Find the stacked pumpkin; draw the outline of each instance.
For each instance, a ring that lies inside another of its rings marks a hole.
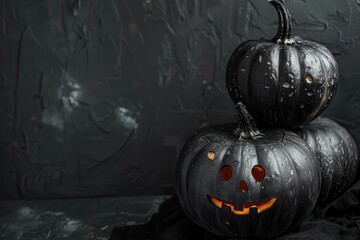
[[[270,41],[249,41],[241,44],[232,55],[228,64],[226,80],[229,93],[236,106],[239,115],[237,124],[214,126],[199,130],[188,140],[179,157],[177,164],[176,188],[183,209],[194,222],[211,232],[222,236],[235,237],[268,238],[277,236],[299,225],[313,210],[316,204],[332,200],[348,187],[355,177],[358,165],[358,153],[354,141],[348,132],[332,120],[325,118],[316,118],[327,108],[335,93],[339,74],[337,64],[333,56],[327,48],[317,43],[291,36],[292,29],[291,18],[283,0],[268,0],[276,8],[279,18],[279,26],[277,36]],[[256,124],[263,127],[260,132]]]

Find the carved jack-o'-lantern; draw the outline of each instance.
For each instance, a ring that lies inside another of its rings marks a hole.
[[[244,106],[239,104],[240,122],[241,130],[234,124],[205,128],[195,133],[182,150],[177,165],[177,191],[181,204],[185,211],[194,222],[206,229],[218,235],[233,237],[271,237],[276,236],[297,225],[312,211],[320,191],[320,168],[313,153],[305,142],[294,133],[286,130],[267,130],[260,133],[255,127]]]
[[[236,209],[234,202],[230,202],[226,200],[221,199],[214,196],[208,195],[209,199],[216,207],[221,208],[225,205],[225,206],[229,207],[231,212],[236,215],[249,215],[251,208],[255,213],[260,213],[270,208],[275,203],[276,199],[275,196],[269,199],[264,201],[248,202],[243,203],[242,209]],[[230,181],[233,175],[233,167],[230,165],[225,165],[221,168],[219,176],[222,181]],[[262,182],[265,177],[265,171],[263,167],[256,165],[251,170],[252,175],[256,183],[257,182]],[[246,194],[249,190],[247,182],[244,180],[240,180],[236,189]],[[209,152],[208,155],[211,154],[215,156],[215,152]],[[229,225],[229,222],[224,222]]]

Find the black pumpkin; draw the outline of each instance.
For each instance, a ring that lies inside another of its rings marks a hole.
[[[283,233],[292,227],[299,225],[308,214],[313,210],[320,191],[320,168],[314,154],[305,142],[294,133],[286,130],[266,130],[260,134],[248,118],[240,124],[245,129],[241,130],[234,124],[210,127],[198,131],[190,138],[180,154],[177,164],[176,187],[179,199],[184,210],[193,221],[209,231],[222,236],[233,237],[249,237],[256,238],[273,237]]]
[[[321,191],[319,199],[319,203],[324,203],[334,199],[352,183],[356,175],[359,163],[359,159],[357,147],[351,135],[342,127],[335,122],[327,118],[320,118],[320,117],[301,129],[296,130],[297,134],[302,137],[316,154],[321,168],[322,181],[321,186]]]
[[[292,26],[289,12],[283,0],[271,0],[270,3],[276,7],[280,19],[277,36],[272,40],[248,41],[241,44],[233,53],[228,63],[227,70],[227,88],[235,104],[241,101],[247,106],[251,115],[263,125],[273,127],[282,127],[293,128],[305,125],[314,119],[324,111],[335,95],[339,75],[338,66],[333,56],[327,48],[318,43],[291,37]]]

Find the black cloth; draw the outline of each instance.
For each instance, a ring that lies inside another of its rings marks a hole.
[[[316,208],[311,216],[301,225],[292,232],[280,237],[276,238],[276,240],[324,239],[329,240],[360,240],[360,180],[337,199],[326,206]],[[153,216],[149,223],[141,225],[114,228],[111,236],[109,240],[234,240],[234,238],[223,238],[210,233],[198,226],[189,219],[183,211],[177,198],[173,197],[162,204],[159,209],[159,212]]]

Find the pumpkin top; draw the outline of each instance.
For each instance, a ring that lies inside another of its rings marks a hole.
[[[283,44],[290,45],[295,43],[291,36],[292,34],[292,29],[291,16],[285,4],[285,0],[268,0],[270,4],[271,4],[276,8],[278,15],[279,19],[279,23],[277,35],[274,37],[272,41],[279,44]]]

